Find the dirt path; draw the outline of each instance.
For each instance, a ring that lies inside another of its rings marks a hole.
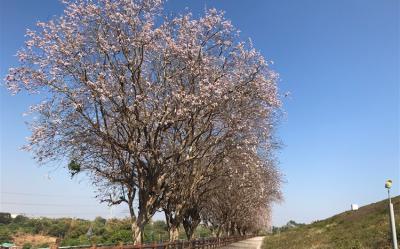
[[[255,237],[253,238],[238,242],[232,244],[224,247],[221,249],[261,249],[262,244],[263,240],[264,237]]]

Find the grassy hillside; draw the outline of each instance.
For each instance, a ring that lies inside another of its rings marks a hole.
[[[267,236],[264,241],[263,249],[391,249],[389,226],[388,202],[385,200],[362,207],[356,211],[348,211],[334,216],[325,220],[315,222],[311,224],[289,229],[282,232]],[[400,196],[393,199],[395,214],[398,241],[400,238]]]

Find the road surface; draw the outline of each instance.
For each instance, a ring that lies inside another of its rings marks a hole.
[[[249,239],[234,243],[230,245],[224,247],[221,249],[261,249],[262,243],[264,237],[255,237],[250,239]]]

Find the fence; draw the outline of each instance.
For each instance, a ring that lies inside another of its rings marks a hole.
[[[79,249],[79,248],[102,249],[208,249],[222,247],[238,241],[247,239],[253,236],[248,236],[248,235],[246,236],[239,236],[219,238],[208,238],[200,239],[189,241],[183,241],[167,242],[147,244],[137,245],[130,244],[124,245],[125,244],[115,245],[109,245],[105,246],[101,245],[85,246],[63,247],[54,247],[50,249],[70,249],[74,248]]]

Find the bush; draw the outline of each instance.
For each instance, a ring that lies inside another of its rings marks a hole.
[[[44,243],[40,244],[37,246],[35,247],[40,248],[48,248],[51,246],[47,243]]]
[[[28,220],[29,222],[29,218],[25,216],[21,215],[19,215],[15,217],[12,222],[18,224],[22,224],[27,222]]]
[[[210,229],[209,229],[206,227],[202,225],[199,225],[195,231],[195,236],[199,238],[203,238],[210,237],[212,233],[211,233]]]
[[[0,212],[0,224],[9,224],[12,220],[11,215],[10,213],[6,213]]]
[[[12,240],[12,238],[10,232],[4,229],[0,229],[0,243],[9,242],[13,241]]]
[[[32,248],[32,247],[31,243],[25,243],[22,248],[23,249],[28,249]]]
[[[94,223],[96,223],[100,224],[105,225],[107,221],[106,219],[99,216],[95,218]]]
[[[68,225],[64,223],[58,222],[58,223],[50,225],[48,235],[56,237],[64,237],[66,234],[68,230]]]
[[[85,245],[89,245],[93,243],[84,235],[82,235],[76,238],[66,238],[62,240],[61,245],[62,246],[70,246]]]
[[[117,243],[122,242],[126,243],[128,242],[132,242],[132,234],[131,232],[126,230],[121,230],[123,231],[117,231],[113,234],[111,236],[107,241],[109,243]]]

